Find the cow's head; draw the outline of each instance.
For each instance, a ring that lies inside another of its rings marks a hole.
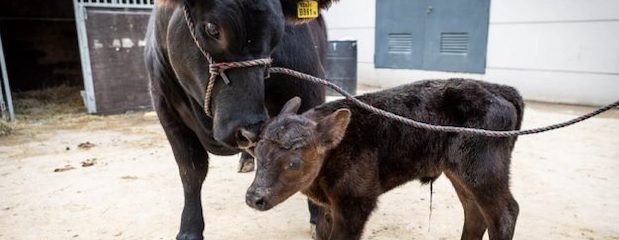
[[[213,58],[214,62],[230,62],[264,58],[269,58],[282,39],[286,24],[302,24],[305,20],[296,18],[297,6],[300,0],[162,0],[160,4],[180,8],[186,3],[189,7],[198,41]],[[231,83],[227,85],[220,79],[216,81],[209,106],[212,112],[214,139],[233,147],[238,147],[237,139],[242,138],[240,130],[245,129],[257,133],[258,128],[268,117],[264,102],[265,98],[264,80],[267,72],[265,65],[227,70],[226,74]],[[208,64],[192,39],[185,23],[182,11],[176,11],[170,23],[167,35],[170,57],[174,69],[184,90],[199,103],[203,104],[208,76]],[[320,8],[326,8],[332,0],[318,0]]]
[[[321,170],[327,152],[338,145],[344,136],[352,113],[347,109],[340,109],[326,115],[318,114],[311,116],[299,115],[295,114],[300,105],[300,98],[293,98],[285,106],[278,116],[270,121],[264,130],[255,148],[255,154],[258,165],[254,181],[247,191],[246,202],[250,207],[263,211],[267,210],[282,202],[295,193],[310,186]]]

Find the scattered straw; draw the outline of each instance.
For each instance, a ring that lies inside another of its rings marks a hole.
[[[81,88],[73,86],[57,86],[59,87],[46,88],[46,89],[21,92],[16,92],[14,95],[14,103],[17,119],[23,121],[35,121],[49,119],[59,115],[83,113],[85,109],[80,92]]]
[[[5,136],[7,136],[11,134],[12,130],[11,126],[9,126],[9,124],[3,120],[0,120],[0,137]]]

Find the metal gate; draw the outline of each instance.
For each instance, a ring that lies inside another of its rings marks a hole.
[[[89,113],[115,113],[151,107],[151,102],[148,87],[148,79],[143,58],[143,54],[145,43],[144,38],[149,17],[154,4],[154,0],[74,0],[74,5],[84,84],[83,98]]]
[[[0,96],[0,119],[4,119],[13,120],[15,119],[10,87],[8,77],[2,41],[1,36],[0,37]]]

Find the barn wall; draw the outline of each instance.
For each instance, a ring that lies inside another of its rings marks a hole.
[[[73,85],[82,85],[80,61],[72,2],[67,0],[59,1],[35,0],[26,2],[19,0],[2,0],[0,4],[0,29],[3,39],[8,72],[12,90],[17,91],[36,89],[64,84]]]
[[[526,99],[552,102],[595,105],[605,104],[616,100],[619,95],[619,44],[615,44],[619,36],[619,1],[611,0],[521,0],[517,1],[497,0],[491,1],[486,74],[475,74],[399,69],[376,69],[374,65],[375,0],[356,0],[354,1],[341,1],[325,14],[329,30],[329,40],[348,39],[357,39],[359,46],[358,70],[359,82],[367,84],[388,87],[428,78],[468,77],[507,84],[517,87]]]

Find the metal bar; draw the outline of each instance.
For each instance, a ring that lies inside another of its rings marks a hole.
[[[7,107],[5,103],[3,91],[3,82],[4,81],[0,82],[0,120],[4,119],[8,119],[8,111]],[[3,79],[1,76],[0,79]]]
[[[94,0],[95,2],[78,2],[79,5],[85,7],[93,7],[114,8],[121,8],[142,9],[151,9],[155,6],[154,5],[153,3],[145,2],[138,3],[137,1],[127,1],[123,2],[119,1],[113,1],[109,3],[105,2],[96,2],[98,0]]]
[[[95,96],[94,85],[91,66],[90,55],[88,45],[88,41],[85,23],[86,17],[86,9],[82,4],[78,2],[80,0],[74,0],[74,8],[76,20],[76,24],[78,39],[81,61],[84,85],[85,94],[84,99],[88,114],[89,113],[96,113],[96,103]]]
[[[1,36],[0,37],[0,67],[2,70],[2,77],[4,84],[4,88],[0,88],[0,90],[4,89],[5,95],[7,99],[6,102],[9,112],[9,120],[11,121],[15,120],[15,115],[13,107],[12,98],[10,88],[6,66],[6,61],[4,55],[3,46]]]

